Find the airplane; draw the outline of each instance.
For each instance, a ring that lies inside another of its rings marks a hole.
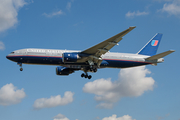
[[[83,51],[70,50],[66,50],[44,49],[38,49],[34,48],[22,49],[14,51],[7,55],[6,58],[17,63],[20,67],[20,71],[23,71],[22,64],[27,64],[48,65],[56,65],[56,74],[59,75],[68,75],[76,71],[81,70],[85,72],[81,74],[81,77],[84,77],[90,79],[93,77],[90,75],[88,75],[88,72],[97,72],[98,69],[103,68],[126,68],[152,64],[150,65],[157,65],[157,63],[161,63],[164,62],[164,57],[173,52],[175,52],[175,50],[171,50],[158,54],[156,54],[159,45],[162,37],[162,33],[157,33],[140,51],[135,54],[123,53],[109,52],[109,50],[120,42],[125,35],[135,28],[135,26],[133,26],[110,38],[102,42]]]

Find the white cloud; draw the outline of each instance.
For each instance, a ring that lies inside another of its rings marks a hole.
[[[155,82],[152,77],[146,77],[147,74],[150,74],[150,71],[143,66],[139,67],[122,69],[119,74],[119,77],[117,81],[112,82],[110,78],[108,79],[99,79],[92,82],[89,82],[84,85],[83,90],[84,92],[88,93],[95,94],[95,100],[100,103],[96,106],[99,108],[105,108],[109,109],[113,107],[114,103],[115,103],[123,97],[136,97],[142,95],[145,91],[152,90]]]
[[[55,116],[53,120],[69,120],[66,116],[59,113],[59,114]]]
[[[57,9],[55,12],[49,13],[44,13],[41,15],[45,15],[43,16],[50,18],[56,16],[58,16],[66,14],[66,13],[61,10],[57,11]],[[72,6],[72,2],[73,4],[74,0],[69,0],[71,1],[67,3],[66,8],[69,12]]]
[[[132,117],[128,115],[123,115],[125,116],[119,117],[117,119],[117,115],[115,114],[111,115],[113,116],[103,118],[102,120],[135,120],[137,119],[132,119]]]
[[[70,11],[71,7],[71,2],[68,2],[66,8],[66,9]]]
[[[166,2],[175,1],[173,0],[152,0],[155,1],[162,2]]]
[[[59,10],[59,11],[54,12],[47,14],[48,13],[43,13],[43,15],[50,18],[51,17],[62,15],[65,14],[61,11],[63,10]]]
[[[6,106],[14,104],[20,103],[21,101],[26,95],[23,88],[20,90],[15,87],[12,83],[8,84],[7,84],[3,86],[0,90],[0,105]]]
[[[92,120],[100,120],[100,117],[97,116],[97,117]]]
[[[166,12],[170,15],[180,16],[180,0],[175,0],[171,3],[166,3],[164,4],[162,9],[159,11]]]
[[[62,96],[61,98],[61,95],[53,96],[52,96],[49,98],[42,98],[38,99],[35,101],[33,106],[35,110],[36,109],[49,108],[53,107],[66,105],[72,102],[73,102],[73,95],[75,94],[69,91],[66,91],[63,98]]]
[[[113,107],[113,103],[103,102],[99,104],[95,107],[102,109],[105,109],[103,108],[108,109],[114,108]]]
[[[162,117],[163,116],[159,116],[158,115],[157,120],[161,120],[165,119],[170,116],[170,113],[166,114],[166,115]]]
[[[70,11],[72,4],[73,1],[74,3],[74,0],[71,0],[71,1],[67,3],[66,9]]]
[[[0,0],[0,4],[1,2],[0,7],[0,32],[2,32],[10,28],[15,26],[18,22],[17,15],[18,17],[18,10],[26,4],[27,3],[23,0]]]
[[[5,46],[3,42],[1,40],[0,43],[0,50],[4,50],[5,48]]]
[[[132,12],[128,11],[130,12],[126,13],[126,17],[132,18],[136,16],[140,16],[147,15],[150,13],[143,11],[145,12],[136,11]]]

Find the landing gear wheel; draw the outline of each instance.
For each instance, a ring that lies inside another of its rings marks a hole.
[[[93,68],[90,68],[91,73],[93,70],[94,72]]]
[[[86,75],[83,73],[82,72],[81,77],[84,77]]]
[[[94,68],[93,71],[96,72],[97,72],[97,68]]]
[[[23,63],[18,62],[17,65],[19,65],[21,67],[20,70],[21,71],[23,71],[22,64]]]
[[[92,76],[87,74],[86,72],[86,74],[82,73],[81,76],[82,77],[84,77],[90,79],[92,78]]]
[[[93,77],[90,75],[89,74],[88,79],[91,79]]]
[[[85,78],[88,78],[88,75],[85,75]]]

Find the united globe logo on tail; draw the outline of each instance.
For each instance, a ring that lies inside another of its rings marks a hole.
[[[152,40],[151,45],[153,46],[157,46],[158,44],[158,40]]]

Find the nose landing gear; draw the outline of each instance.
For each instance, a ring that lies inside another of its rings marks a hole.
[[[20,71],[23,71],[23,68],[20,68]]]
[[[17,63],[21,68],[20,67],[20,71],[23,71],[22,64],[23,63]]]

